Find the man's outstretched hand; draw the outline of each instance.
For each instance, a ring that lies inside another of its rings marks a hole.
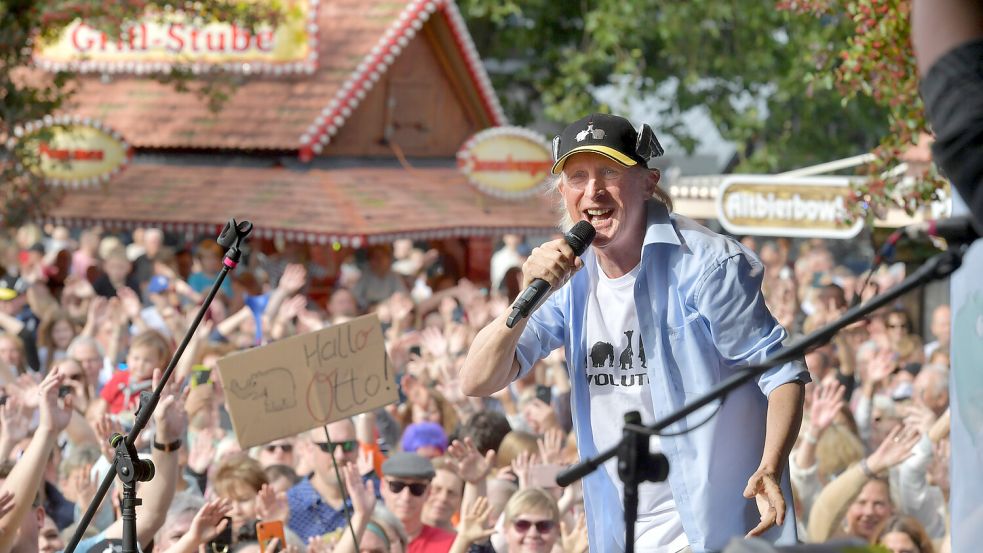
[[[755,499],[760,516],[760,522],[757,526],[747,533],[746,537],[760,536],[771,527],[784,524],[786,504],[775,472],[767,467],[758,469],[750,478],[747,486],[744,492],[744,496],[749,499]]]

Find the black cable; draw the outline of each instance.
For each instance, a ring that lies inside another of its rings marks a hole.
[[[353,516],[349,511],[347,503],[349,499],[345,483],[341,476],[338,464],[334,454],[334,448],[336,447],[331,440],[328,430],[327,425],[323,426],[327,442],[331,448],[330,455],[331,456],[335,474],[342,492],[343,500],[342,505],[349,528],[352,536],[356,551],[359,551],[359,542],[352,521]],[[372,514],[367,515],[371,517]]]
[[[703,421],[696,425],[678,432],[668,433],[661,431],[655,434],[661,437],[674,437],[684,435],[701,427],[708,423],[719,411],[722,407],[725,398],[722,397],[712,412]]]

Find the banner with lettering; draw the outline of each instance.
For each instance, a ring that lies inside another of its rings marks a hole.
[[[755,175],[735,175],[722,181],[717,198],[717,211],[719,221],[728,232],[739,235],[752,235],[831,238],[849,239],[857,236],[863,227],[864,221],[859,216],[851,219],[847,207],[852,200],[852,192],[849,179],[841,177],[790,177]]]
[[[81,72],[116,73],[167,72],[175,65],[190,66],[203,71],[215,66],[234,73],[311,73],[317,68],[317,0],[280,0],[283,6],[282,17],[276,27],[262,25],[252,31],[234,22],[207,22],[194,19],[179,11],[161,13],[148,11],[142,19],[124,24],[117,36],[113,37],[80,19],[73,21],[54,39],[39,41],[34,53],[34,61],[41,68],[49,71],[70,70]]]
[[[398,398],[394,370],[386,351],[380,323],[374,313],[326,329],[281,340],[265,346],[230,355],[217,362],[225,391],[226,402],[237,438],[242,448],[265,444],[275,439],[290,436],[395,402]]]

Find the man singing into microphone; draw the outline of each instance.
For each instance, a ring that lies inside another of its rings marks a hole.
[[[500,390],[558,347],[564,346],[570,378],[574,425],[580,457],[591,457],[619,442],[625,411],[639,411],[645,424],[662,419],[740,368],[766,359],[780,348],[786,333],[767,310],[760,289],[764,266],[735,240],[718,235],[682,216],[671,215],[672,201],[657,185],[661,173],[647,168],[647,161],[663,151],[647,124],[638,132],[625,118],[595,113],[568,126],[554,141],[556,189],[562,197],[563,229],[585,219],[596,228],[596,237],[581,260],[563,238],[536,247],[522,267],[524,288],[537,278],[548,282],[553,292],[531,316],[508,329],[506,311],[477,334],[461,372],[465,392],[483,397]],[[801,420],[805,370],[791,363],[780,365],[730,394],[715,414],[711,404],[665,432],[690,432],[660,439],[659,447],[671,463],[668,482],[641,485],[635,544],[638,552],[720,551],[733,536],[758,535],[782,545],[796,542],[796,531],[786,461]],[[583,481],[591,551],[624,551],[622,488],[614,458]]]

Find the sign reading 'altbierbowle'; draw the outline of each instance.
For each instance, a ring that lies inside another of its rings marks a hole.
[[[55,39],[39,42],[34,53],[35,61],[41,68],[54,71],[68,69],[84,72],[119,73],[139,73],[168,70],[172,64],[191,65],[203,70],[212,65],[222,65],[224,69],[236,72],[290,72],[313,71],[317,61],[316,22],[316,0],[283,0],[282,18],[276,27],[263,24],[251,30],[233,22],[205,22],[178,11],[162,13],[149,12],[140,20],[124,24],[116,37],[112,37],[81,19],[77,19],[67,26]]]
[[[850,179],[835,177],[803,177],[793,178],[751,175],[735,175],[722,182],[717,199],[718,219],[727,231],[733,234],[775,236],[836,238],[847,239],[855,237],[863,227],[863,220],[859,218],[850,218],[847,206],[851,199]]]
[[[398,401],[398,394],[392,365],[388,358],[378,317],[371,314],[322,330],[278,341],[266,346],[230,355],[218,361],[218,365],[225,390],[226,402],[238,441],[243,448],[264,444],[275,439],[290,436]]]

